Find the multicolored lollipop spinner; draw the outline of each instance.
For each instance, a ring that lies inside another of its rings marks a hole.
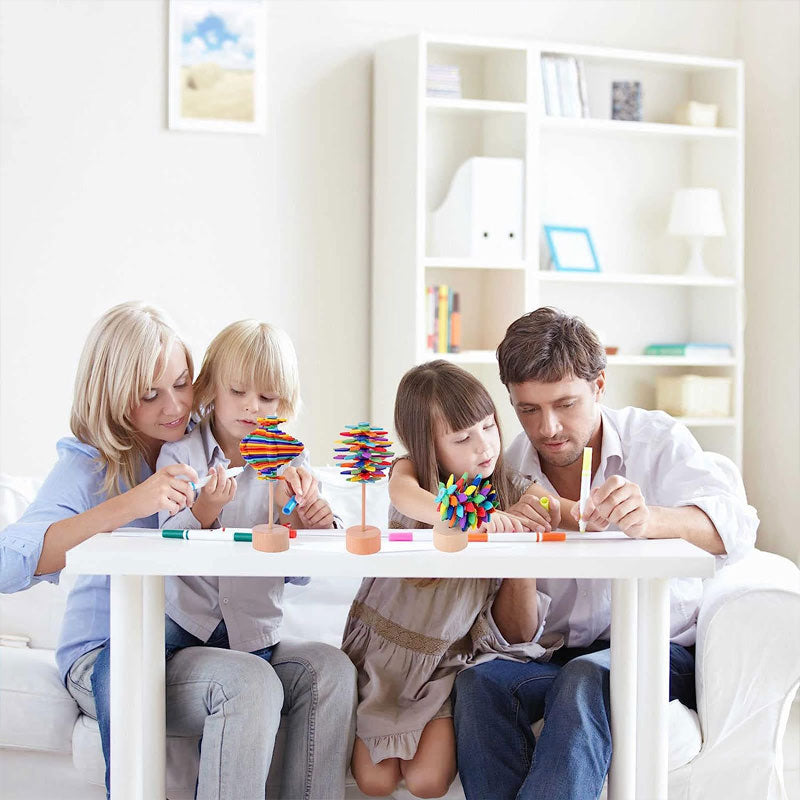
[[[243,438],[240,443],[240,451],[246,463],[257,471],[260,480],[278,480],[277,469],[288,463],[303,451],[304,447],[303,443],[279,429],[279,425],[286,422],[285,418],[271,416],[266,418],[257,418],[258,427]]]
[[[341,474],[349,476],[347,481],[364,483],[375,482],[387,476],[385,469],[391,465],[391,457],[395,454],[388,449],[392,443],[387,437],[387,431],[372,426],[366,421],[357,425],[346,426],[347,430],[339,435],[346,437],[338,441],[343,447],[334,448],[334,452],[341,453],[333,458],[343,462],[340,466],[346,468],[341,470]]]
[[[456,481],[451,474],[446,484],[440,482],[436,502],[443,521],[448,521],[451,528],[458,527],[463,531],[473,530],[488,522],[499,504],[496,492],[488,479],[482,482],[480,473],[468,484],[468,474],[466,473]]]

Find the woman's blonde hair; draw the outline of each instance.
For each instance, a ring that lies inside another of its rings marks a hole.
[[[395,428],[413,463],[419,485],[436,495],[439,481],[446,481],[449,476],[443,473],[437,461],[435,443],[438,432],[456,432],[470,427],[490,415],[494,417],[500,438],[500,450],[491,479],[502,509],[516,501],[509,472],[505,465],[503,455],[503,442],[495,406],[486,388],[472,374],[446,360],[435,360],[413,368],[404,374],[398,387],[394,415]],[[427,527],[420,522],[417,527]]]
[[[194,409],[201,417],[213,413],[214,399],[221,386],[241,383],[255,388],[262,394],[276,394],[279,400],[277,411],[279,416],[288,418],[296,416],[300,409],[299,372],[296,353],[290,337],[282,330],[269,324],[250,319],[234,322],[223,329],[213,340],[206,351],[201,369],[194,384]]]
[[[77,439],[96,448],[100,453],[99,462],[106,470],[101,492],[113,496],[138,484],[141,477],[142,460],[147,456],[144,442],[132,422],[131,413],[151,387],[157,383],[166,367],[167,357],[176,343],[184,349],[191,382],[193,374],[193,364],[190,352],[164,313],[158,309],[140,302],[134,301],[117,305],[105,313],[92,327],[83,349],[76,374],[70,422],[71,430]]]

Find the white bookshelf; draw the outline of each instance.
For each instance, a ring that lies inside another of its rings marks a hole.
[[[740,61],[533,41],[500,41],[422,34],[381,44],[376,51],[374,87],[372,417],[377,424],[391,425],[396,386],[405,369],[429,359],[448,358],[475,373],[490,389],[501,413],[506,442],[521,430],[497,374],[495,351],[510,321],[544,304],[581,315],[618,352],[608,358],[608,404],[654,408],[657,376],[689,373],[732,378],[732,416],[721,418],[682,418],[705,448],[720,451],[741,464],[744,302],[743,276],[743,69]],[[510,261],[432,256],[426,247],[428,216],[442,201],[458,166],[472,156],[516,157],[524,160],[523,257]],[[686,241],[665,234],[673,191],[684,186],[713,186],[721,193],[727,236],[706,241],[704,255],[712,277],[695,278],[682,275],[688,254]],[[581,118],[547,116],[543,110],[541,54],[573,55],[582,61],[590,116]],[[461,293],[462,345],[460,353],[436,354],[425,349],[426,285],[447,284]],[[601,267],[600,273],[551,272],[541,233],[545,223],[589,228]],[[648,343],[690,341],[727,342],[733,357],[716,361],[642,355]],[[611,120],[611,81],[639,80],[643,88],[643,118],[640,123]],[[426,97],[426,64],[457,64],[461,73],[462,99]],[[689,98],[719,106],[718,128],[702,128],[672,123],[674,109]]]

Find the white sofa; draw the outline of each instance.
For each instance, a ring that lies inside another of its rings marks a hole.
[[[697,659],[697,714],[674,702],[670,708],[670,800],[691,800],[784,798],[781,747],[790,705],[800,679],[800,572],[791,561],[759,551],[707,581],[698,624]],[[27,636],[29,647],[13,647],[14,640],[0,638],[0,796],[6,800],[103,798],[103,762],[96,722],[82,714],[57,677],[53,654],[70,580],[66,577],[59,586],[39,585],[15,595],[0,595],[0,635]],[[284,634],[339,644],[345,617],[358,582],[350,579],[315,579],[306,587],[287,586]],[[168,740],[168,796],[173,800],[192,798],[196,771],[196,740]],[[35,493],[36,482],[0,476],[0,530],[19,515]],[[329,497],[348,525],[359,520],[360,491],[341,480],[332,467],[320,471]],[[369,520],[385,520],[388,501],[385,486],[368,487]],[[457,780],[446,797],[453,799],[463,797]],[[281,794],[271,775],[270,796]],[[363,797],[352,784],[347,798]],[[396,798],[411,797],[401,788]]]

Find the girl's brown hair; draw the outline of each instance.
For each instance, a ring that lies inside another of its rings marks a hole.
[[[448,477],[440,469],[436,458],[435,441],[437,433],[460,431],[473,425],[490,415],[494,417],[500,437],[500,452],[491,478],[502,509],[514,502],[514,491],[509,472],[504,463],[502,433],[500,429],[495,406],[486,388],[473,376],[463,369],[445,360],[435,360],[413,368],[405,373],[399,384],[395,403],[394,426],[414,465],[419,486],[436,495],[439,481],[446,481]],[[428,527],[419,522],[416,527]]]

